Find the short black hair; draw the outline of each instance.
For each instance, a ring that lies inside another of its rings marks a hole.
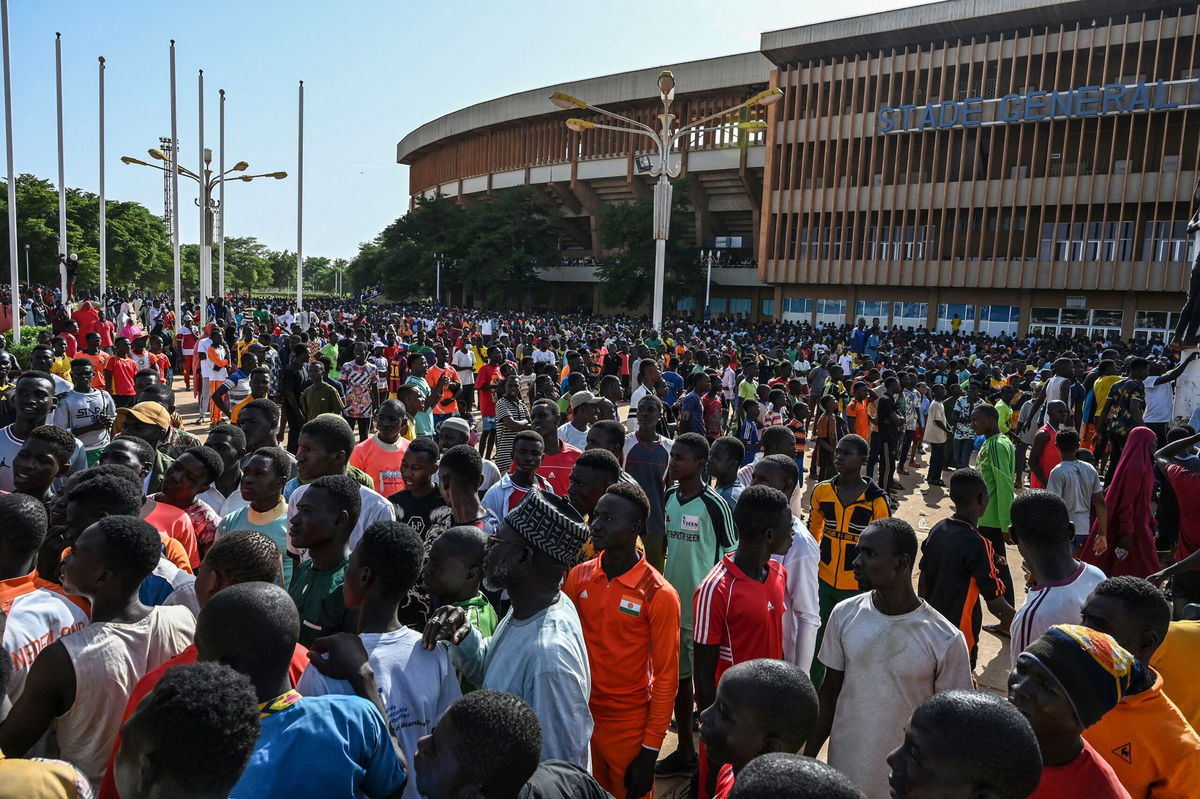
[[[966,502],[974,499],[981,494],[986,497],[988,493],[986,482],[980,472],[973,468],[964,466],[956,469],[950,477],[949,486],[949,492],[951,499],[954,503]]]
[[[103,511],[112,515],[127,516],[136,516],[140,511],[144,502],[143,490],[138,483],[114,474],[98,474],[93,477],[88,474],[95,470],[86,470],[75,483],[68,494],[68,501],[90,511]],[[113,465],[118,469],[136,478],[129,469]]]
[[[1078,449],[1081,442],[1081,438],[1079,434],[1073,430],[1061,430],[1056,434],[1055,445],[1058,450],[1073,451]]]
[[[540,434],[533,430],[524,430],[517,432],[513,439],[514,452],[517,441],[532,441],[542,445],[544,450],[545,442]]]
[[[285,679],[299,638],[300,620],[296,604],[282,587],[264,582],[246,582],[227,587],[213,594],[196,619],[195,641],[204,660],[217,660],[227,663],[248,676],[257,683]]]
[[[77,441],[71,433],[63,428],[52,425],[43,425],[33,429],[26,438],[26,443],[33,440],[41,441],[49,446],[55,458],[62,464],[68,464],[75,452]]]
[[[743,491],[733,510],[733,519],[740,538],[756,538],[762,536],[767,526],[776,520],[783,511],[789,507],[789,499],[782,491],[766,485],[752,485]]]
[[[348,460],[352,453],[356,444],[354,434],[349,424],[344,418],[331,414],[322,414],[302,425],[301,434],[317,440],[324,449],[331,452],[344,452]]]
[[[951,690],[936,693],[924,700],[913,713],[911,723],[934,733],[938,738],[935,746],[938,754],[946,756],[950,773],[945,775],[946,779],[960,778],[972,784],[977,791],[988,790],[999,799],[1025,799],[1035,790],[1040,780],[1042,761],[1037,739],[1029,722],[1012,704],[986,691],[968,690]]]
[[[360,484],[353,478],[346,475],[327,475],[319,478],[308,485],[308,490],[318,489],[323,490],[328,494],[338,512],[346,511],[349,518],[349,525],[352,529],[357,523],[361,510],[361,501]]]
[[[1140,578],[1126,575],[1107,578],[1093,589],[1092,596],[1112,598],[1120,602],[1125,608],[1136,616],[1145,628],[1157,633],[1161,641],[1166,636],[1172,616],[1172,609],[1164,593],[1147,580]]]
[[[439,464],[439,469],[446,469],[469,486],[479,486],[483,473],[483,464],[481,455],[476,449],[468,444],[461,444],[449,448],[441,457]]]
[[[675,438],[672,448],[682,445],[686,448],[691,450],[693,456],[704,461],[709,457],[710,449],[709,443],[702,435],[692,432],[682,434]]]
[[[153,463],[156,455],[156,451],[154,447],[141,438],[123,433],[111,439],[108,446],[110,446],[114,443],[123,443],[133,450],[140,463]]]
[[[980,413],[992,421],[998,421],[999,417],[999,412],[995,407],[987,404],[982,404],[975,407],[971,410],[971,415],[978,413]]]
[[[278,545],[266,535],[252,530],[236,530],[218,538],[209,549],[204,559],[208,569],[220,575],[226,584],[233,584],[255,581],[279,583],[281,575],[282,555]]]
[[[440,456],[440,449],[437,443],[431,438],[427,436],[419,436],[410,442],[407,451],[409,452],[426,454],[436,465]]]
[[[227,794],[237,783],[256,745],[260,729],[259,704],[254,687],[246,676],[223,664],[209,662],[177,666],[166,671],[153,690],[137,706],[136,712],[120,731],[126,743],[140,742],[154,747],[154,761],[164,774],[177,784],[191,786],[200,791]]]
[[[162,540],[157,530],[146,521],[131,515],[109,515],[94,523],[103,537],[103,560],[107,568],[114,572],[128,576],[131,583],[139,583],[151,574],[157,565],[162,554]]]
[[[760,445],[762,449],[791,448],[789,451],[794,451],[795,441],[795,434],[792,429],[784,425],[773,425],[763,430],[760,439]]]
[[[852,446],[857,449],[860,455],[865,456],[869,453],[869,446],[866,440],[862,437],[853,433],[849,433],[838,440],[837,445],[847,444]]]
[[[753,759],[738,772],[728,799],[863,799],[863,795],[846,776],[827,764],[812,758],[790,753],[774,752],[761,755]]]
[[[356,547],[358,558],[362,565],[369,567],[378,578],[385,596],[399,598],[406,596],[415,583],[424,565],[425,555],[424,543],[420,535],[410,526],[401,522],[385,520],[375,522],[366,528]]]
[[[623,498],[637,508],[640,521],[644,524],[649,516],[651,508],[649,500],[643,489],[637,483],[615,482],[607,488],[605,493]]]
[[[594,470],[604,475],[610,484],[616,483],[620,479],[621,465],[613,454],[605,449],[592,449],[581,452],[574,465]]]
[[[269,417],[277,427],[281,417],[281,408],[277,403],[268,398],[259,398],[252,400],[242,407],[241,412],[252,409],[261,411]]]
[[[215,481],[224,472],[224,463],[219,453],[212,449],[206,446],[197,446],[184,451],[181,455],[190,455],[197,459],[205,468],[209,475],[209,482]]]
[[[44,542],[48,529],[48,513],[42,502],[31,496],[19,493],[0,494],[0,517],[5,521],[0,526],[0,536],[16,554],[30,554],[38,550]]]
[[[745,459],[745,444],[739,439],[733,436],[721,436],[714,441],[710,447],[710,459],[719,447],[730,450],[729,455],[731,459],[739,462]]]
[[[765,462],[773,465],[782,470],[787,481],[792,487],[792,492],[799,482],[800,476],[799,470],[794,457],[777,453],[763,457],[760,462]]]
[[[221,423],[212,427],[208,434],[210,438],[215,434],[223,434],[228,436],[231,440],[236,450],[241,453],[244,453],[247,447],[245,435],[241,428],[230,423]]]
[[[293,461],[287,452],[281,448],[276,446],[265,446],[257,449],[249,455],[253,456],[260,456],[269,459],[272,463],[277,475],[281,477],[286,477],[290,474]]]
[[[893,550],[894,556],[907,555],[911,564],[915,564],[918,548],[917,536],[911,525],[906,521],[897,517],[885,517],[871,521],[868,527],[878,527],[888,531]]]
[[[594,422],[590,429],[602,432],[607,438],[610,443],[624,442],[626,435],[625,428],[620,422],[613,419],[607,419]]]
[[[1029,542],[1045,547],[1057,546],[1072,538],[1070,526],[1071,520],[1070,514],[1063,499],[1055,493],[1042,489],[1029,489],[1016,496],[1010,509],[1011,525],[1014,536],[1025,542]],[[1088,531],[1077,531],[1073,534],[1086,535]]]
[[[803,668],[783,660],[762,658],[742,662],[728,669],[721,679],[735,679],[751,683],[754,689],[753,701],[757,704],[750,709],[760,721],[765,732],[778,738],[787,751],[797,751],[803,746],[816,724],[818,715],[818,698],[813,684]]]
[[[536,714],[525,701],[511,693],[491,690],[478,690],[467,694],[454,702],[446,711],[444,717],[452,723],[458,735],[456,755],[462,781],[469,785],[486,786],[488,793],[500,796],[515,796],[537,769],[541,757],[542,729]]]
[[[436,541],[444,542],[451,547],[455,557],[468,566],[477,566],[483,563],[489,538],[488,534],[473,525],[456,525],[444,531],[437,537]]]

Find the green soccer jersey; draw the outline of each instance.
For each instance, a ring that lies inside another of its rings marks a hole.
[[[667,539],[667,554],[664,575],[676,590],[681,600],[681,628],[690,631],[693,625],[693,596],[700,583],[722,556],[736,548],[737,537],[730,507],[712,486],[706,486],[700,495],[684,503],[679,502],[677,485],[667,489],[665,504],[665,524]]]
[[[334,568],[322,571],[314,569],[312,560],[306,560],[295,568],[288,590],[289,594],[297,606],[301,622],[299,643],[309,648],[318,638],[338,632],[355,632],[357,625],[353,613],[346,608],[342,590],[345,569],[348,563],[346,558]]]
[[[491,604],[480,592],[476,596],[464,602],[450,603],[456,607],[460,607],[465,610],[468,620],[482,639],[491,638],[498,624],[498,618]],[[464,694],[475,690],[479,687],[471,683],[465,677],[460,680],[460,687]]]

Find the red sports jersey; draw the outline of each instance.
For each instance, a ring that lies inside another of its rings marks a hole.
[[[542,464],[535,472],[549,483],[557,496],[566,496],[569,485],[569,474],[582,451],[562,441],[560,452],[554,455],[544,454]]]
[[[726,669],[738,663],[760,658],[783,659],[783,621],[786,572],[782,566],[774,561],[767,561],[767,578],[761,583],[744,574],[737,566],[731,554],[725,556],[712,568],[694,594],[694,641],[698,644],[719,646],[716,678],[718,682]]]

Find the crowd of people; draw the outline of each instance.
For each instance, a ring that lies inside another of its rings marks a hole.
[[[24,363],[0,348],[0,688],[0,797],[596,797],[653,798],[656,779],[682,778],[691,796],[743,799],[806,797],[1180,798],[1200,796],[1200,697],[1189,669],[1200,651],[1200,422],[1174,419],[1174,385],[1196,358],[1149,343],[889,328],[862,318],[853,327],[680,318],[655,331],[641,318],[386,304],[368,295],[292,306],[286,299],[221,298],[174,312],[168,298],[117,292],[72,304],[44,296],[46,329]],[[1009,640],[1007,697],[977,687],[976,672],[983,633]],[[921,535],[898,512],[912,495],[954,510]]]

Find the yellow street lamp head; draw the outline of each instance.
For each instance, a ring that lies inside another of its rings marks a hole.
[[[157,160],[164,161],[169,161],[170,159],[166,154],[161,151],[153,148],[148,150],[148,154],[153,158]]]
[[[563,109],[580,108],[587,108],[587,103],[571,95],[561,92],[556,92],[550,96],[550,101],[559,108]]]
[[[566,126],[571,130],[578,133],[582,133],[588,130],[595,128],[595,123],[589,121],[576,118],[571,118],[566,121]]]
[[[783,93],[782,89],[775,87],[763,91],[755,95],[748,100],[746,104],[751,105],[769,106],[777,102],[782,99]]]
[[[245,171],[249,166],[248,162],[244,161],[240,161],[232,167],[232,171]]]
[[[766,122],[761,120],[755,120],[753,121],[739,122],[737,125],[738,129],[744,132],[751,133],[760,132],[766,130],[768,126]]]
[[[277,171],[279,172],[270,173],[266,176],[272,177],[277,180],[281,179],[285,179],[288,175],[288,173],[284,171]]]
[[[658,78],[658,85],[662,95],[670,95],[673,91],[676,85],[673,75],[670,71],[663,71]]]
[[[139,159],[128,156],[123,156],[120,160],[126,164],[133,164],[151,166],[151,165]]]

